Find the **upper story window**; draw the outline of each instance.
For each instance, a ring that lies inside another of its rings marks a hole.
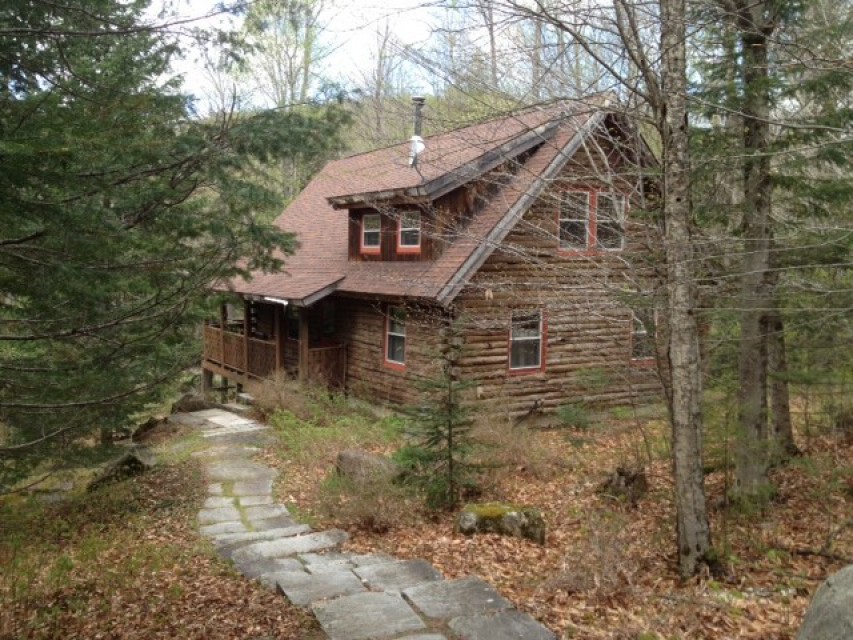
[[[514,312],[512,318],[510,336],[510,355],[509,370],[515,372],[532,371],[541,370],[543,362],[543,319],[541,310],[532,312]]]
[[[562,196],[558,216],[559,249],[568,251],[591,250],[595,249],[610,250],[620,250],[624,248],[625,236],[625,217],[626,201],[624,195],[612,192],[567,191]]]
[[[589,241],[590,211],[590,193],[585,191],[565,192],[560,202],[559,221],[559,245],[561,249],[586,249]]]
[[[625,220],[625,197],[620,194],[600,191],[597,195],[596,220],[596,245],[602,249],[613,250],[619,250],[624,248],[625,232],[624,228]]]
[[[386,363],[392,366],[401,367],[405,367],[406,335],[406,318],[404,309],[396,307],[389,307],[386,316],[386,334],[385,357]]]
[[[400,214],[398,237],[398,249],[402,252],[416,252],[420,251],[421,243],[421,214],[417,211],[405,211]]]
[[[380,214],[366,214],[362,216],[361,233],[361,251],[365,253],[379,253],[381,249],[381,218]]]

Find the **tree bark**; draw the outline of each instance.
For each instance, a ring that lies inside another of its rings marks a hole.
[[[794,440],[790,406],[789,390],[787,378],[788,371],[783,318],[778,308],[769,314],[767,326],[768,332],[766,337],[767,343],[768,368],[770,403],[770,425],[772,458],[774,462],[781,462],[799,454],[800,452]]]
[[[769,73],[767,44],[772,28],[764,23],[765,3],[740,0],[737,23],[740,31],[744,96],[744,157],[743,253],[740,300],[739,387],[738,399],[739,413],[736,483],[735,492],[740,498],[759,499],[766,495],[769,486],[768,471],[767,341],[768,310],[772,303],[768,282],[770,247],[771,182],[770,177]]]
[[[695,313],[697,296],[693,271],[693,248],[691,236],[690,161],[688,142],[686,59],[686,15],[685,0],[661,0],[661,80],[663,100],[657,111],[663,142],[663,192],[669,311],[669,356],[672,385],[671,413],[679,567],[682,577],[692,576],[700,563],[706,560],[711,550],[710,530],[706,511],[702,454],[702,391],[698,331]]]

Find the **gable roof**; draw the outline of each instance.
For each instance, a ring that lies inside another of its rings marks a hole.
[[[294,305],[308,305],[334,291],[356,294],[425,298],[448,305],[515,224],[606,115],[587,104],[573,103],[511,116],[425,138],[426,151],[419,156],[418,171],[408,166],[408,142],[328,163],[275,222],[282,229],[295,234],[300,247],[286,259],[284,269],[276,273],[255,273],[250,280],[234,279],[227,288],[240,294],[289,299]],[[422,198],[428,201],[477,177],[502,162],[537,146],[518,171],[494,193],[460,236],[434,261],[412,262],[348,261],[348,215],[338,207],[363,205],[398,198]]]

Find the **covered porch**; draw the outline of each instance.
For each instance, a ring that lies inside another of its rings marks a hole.
[[[221,305],[219,320],[208,321],[203,328],[203,387],[206,392],[213,388],[213,376],[217,375],[240,386],[252,381],[262,379],[280,370],[302,381],[321,384],[338,389],[345,387],[347,349],[345,344],[338,340],[335,314],[334,301],[327,298],[311,306],[297,307],[286,300],[245,297],[233,303]]]

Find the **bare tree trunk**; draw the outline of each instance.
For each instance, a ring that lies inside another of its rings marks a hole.
[[[695,313],[697,297],[693,273],[693,247],[691,237],[690,162],[688,140],[686,62],[686,17],[685,0],[661,0],[661,86],[662,104],[658,105],[659,126],[663,140],[663,189],[668,289],[669,323],[669,357],[672,385],[671,414],[677,521],[677,544],[680,574],[684,577],[692,576],[701,562],[706,561],[711,550],[710,530],[706,512],[702,452],[702,391],[698,331]]]
[[[771,451],[774,462],[783,461],[800,454],[794,440],[790,406],[789,389],[787,377],[788,372],[783,319],[777,307],[769,314],[767,326],[768,332],[766,337],[767,345],[771,427]]]
[[[745,88],[744,113],[744,208],[743,212],[744,256],[742,263],[740,302],[739,389],[739,412],[736,490],[738,496],[749,499],[765,497],[769,486],[768,469],[767,344],[765,338],[767,331],[767,311],[772,303],[768,283],[770,244],[771,191],[769,146],[770,142],[769,109],[770,102],[767,42],[770,32],[764,23],[764,2],[738,1],[738,26],[740,31],[743,83]]]

